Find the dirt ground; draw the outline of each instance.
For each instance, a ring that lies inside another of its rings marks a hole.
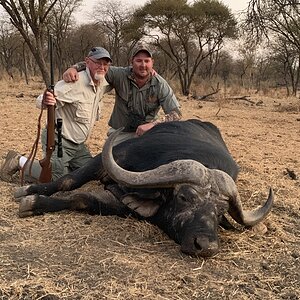
[[[20,184],[0,182],[0,242],[0,299],[71,299],[155,299],[159,300],[172,299],[299,299],[300,288],[300,111],[299,99],[269,98],[257,95],[250,98],[253,103],[244,100],[202,101],[180,97],[184,118],[198,118],[213,122],[219,127],[232,154],[242,168],[237,183],[245,208],[254,208],[267,198],[269,186],[273,187],[275,194],[275,207],[264,223],[267,230],[249,230],[243,229],[232,231],[220,230],[221,252],[211,259],[194,258],[181,253],[179,246],[153,225],[128,218],[93,216],[77,213],[64,212],[23,219],[18,218],[18,204],[14,202],[13,191]],[[29,153],[36,135],[38,111],[35,107],[35,98],[44,88],[41,82],[34,81],[29,84],[0,82],[0,156],[4,156],[10,148],[25,154]],[[93,154],[101,151],[107,127],[106,123],[113,104],[113,95],[104,98],[103,117],[97,124],[93,135],[88,143]],[[96,183],[89,183],[88,188],[92,188]]]

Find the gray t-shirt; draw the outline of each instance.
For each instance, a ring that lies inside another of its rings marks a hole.
[[[125,131],[135,131],[137,126],[156,120],[159,109],[162,108],[165,114],[167,114],[174,110],[179,111],[180,106],[175,96],[173,91],[166,81],[159,75],[152,76],[148,82],[143,87],[139,88],[134,81],[132,75],[132,67],[126,67],[124,68],[111,66],[106,76],[107,81],[115,90],[116,94],[114,107],[108,124],[113,128],[117,129],[121,127],[125,127]]]

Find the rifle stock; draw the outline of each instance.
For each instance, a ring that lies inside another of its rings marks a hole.
[[[39,161],[42,169],[39,179],[39,182],[43,183],[50,182],[52,178],[52,174],[51,157],[53,152],[55,148],[55,106],[47,106],[47,136],[46,153],[44,158]],[[50,67],[50,86],[48,90],[54,93],[54,77],[53,54],[53,37],[50,33],[49,38],[49,45]]]
[[[48,106],[47,111],[47,136],[46,153],[45,157],[39,161],[40,164],[42,168],[41,173],[39,178],[39,182],[43,183],[50,182],[52,178],[52,174],[51,157],[53,152],[55,148],[55,107],[53,106]]]

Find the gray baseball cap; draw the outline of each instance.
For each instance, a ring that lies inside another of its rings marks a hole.
[[[107,58],[112,62],[112,60],[108,51],[105,49],[101,47],[93,47],[88,54],[88,57],[96,59]]]
[[[132,58],[136,56],[139,52],[147,52],[152,59],[152,52],[148,46],[146,44],[142,43],[138,43],[134,48],[132,52]]]

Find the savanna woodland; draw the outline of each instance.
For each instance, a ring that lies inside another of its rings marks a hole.
[[[237,184],[244,208],[252,209],[265,201],[270,186],[275,192],[274,208],[262,224],[251,229],[238,226],[233,230],[219,229],[221,249],[217,255],[208,259],[188,256],[180,252],[180,247],[156,227],[148,223],[131,218],[121,218],[113,216],[93,216],[67,211],[22,219],[18,217],[18,203],[14,202],[13,192],[21,184],[17,175],[11,182],[0,182],[0,241],[0,299],[70,299],[299,299],[300,291],[300,150],[300,109],[299,94],[300,64],[300,3],[294,0],[250,0],[244,11],[234,15],[230,8],[217,0],[150,0],[139,6],[133,6],[123,1],[97,1],[89,15],[76,19],[82,8],[82,0],[0,0],[1,15],[0,24],[0,155],[4,157],[10,148],[28,155],[36,136],[39,111],[35,107],[35,99],[50,82],[48,43],[49,32],[54,36],[54,53],[55,76],[58,81],[67,67],[83,59],[92,46],[103,46],[111,53],[114,65],[123,66],[130,64],[130,51],[138,41],[146,41],[153,48],[156,71],[166,78],[174,90],[182,108],[183,119],[194,118],[212,122],[218,126],[229,149],[240,168]],[[102,117],[96,125],[87,145],[94,155],[100,152],[106,138],[107,122],[113,106],[113,90],[103,101]],[[80,189],[87,190],[99,188],[97,182],[91,182]],[[36,155],[41,159],[41,149]]]

